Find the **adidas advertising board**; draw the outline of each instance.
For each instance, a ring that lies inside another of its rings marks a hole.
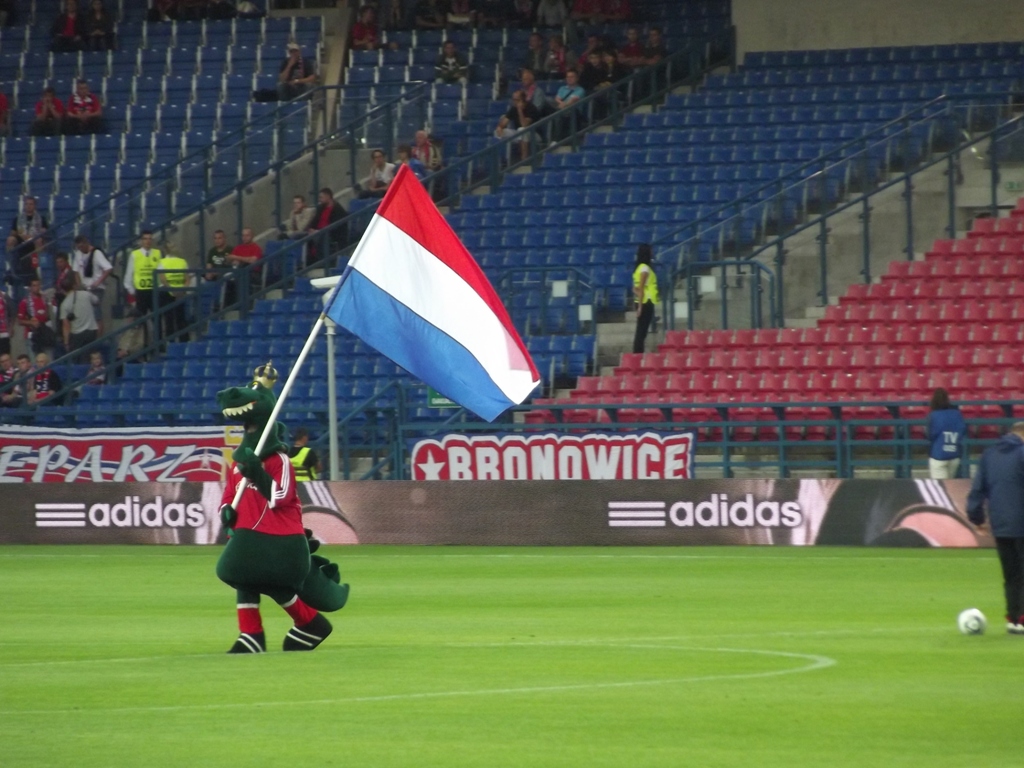
[[[956,547],[993,546],[992,540],[969,524],[964,511],[970,480],[748,480],[653,480],[572,482],[490,481],[428,482],[300,482],[304,524],[327,544],[522,545],[842,545]],[[220,482],[164,483],[27,484],[8,494],[0,508],[0,543],[112,543],[211,544],[225,541],[218,514],[222,493]]]

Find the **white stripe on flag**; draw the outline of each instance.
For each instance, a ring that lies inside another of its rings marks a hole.
[[[349,264],[386,293],[463,346],[483,367],[499,389],[511,400],[520,404],[536,387],[529,369],[516,370],[509,367],[509,346],[513,344],[504,326],[474,289],[450,268],[388,220],[375,215],[361,241],[359,251]]]

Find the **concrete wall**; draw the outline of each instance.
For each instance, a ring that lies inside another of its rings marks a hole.
[[[732,0],[732,16],[738,31],[738,50],[741,57],[746,51],[839,48],[1023,40],[1024,36],[1024,2],[1016,0]]]

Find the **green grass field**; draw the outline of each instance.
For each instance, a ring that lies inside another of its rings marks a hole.
[[[0,556],[0,766],[18,766],[574,766],[1020,766],[1019,730],[1024,698],[1024,638],[1004,634],[998,561],[992,551],[707,548],[527,549],[364,547],[331,550],[354,589],[349,606],[331,617],[336,631],[320,649],[310,654],[283,654],[279,643],[290,622],[281,609],[263,601],[270,653],[246,658],[224,655],[236,635],[233,593],[213,575],[217,548],[5,547]],[[991,619],[988,634],[966,638],[955,630],[956,612],[975,604]]]

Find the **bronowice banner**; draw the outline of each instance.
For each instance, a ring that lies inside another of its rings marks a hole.
[[[412,449],[410,464],[413,480],[658,480],[678,480],[691,478],[695,436],[689,432],[665,434],[647,432],[627,434],[592,433],[583,435],[543,434],[506,436],[450,434],[440,440],[426,439],[418,441]]]
[[[0,483],[81,482],[159,482],[163,483],[217,481],[223,477],[230,458],[230,445],[238,445],[238,427],[181,427],[66,429],[3,425],[0,429]]]
[[[414,482],[311,482],[298,484],[305,526],[327,544],[518,545],[844,545],[951,547],[993,546],[991,538],[970,524],[964,511],[970,480],[937,480],[735,479],[731,480],[546,482],[516,481]],[[222,496],[221,483],[133,483],[26,484],[7,496],[0,508],[0,543],[94,543],[214,544],[227,540],[218,512]]]

